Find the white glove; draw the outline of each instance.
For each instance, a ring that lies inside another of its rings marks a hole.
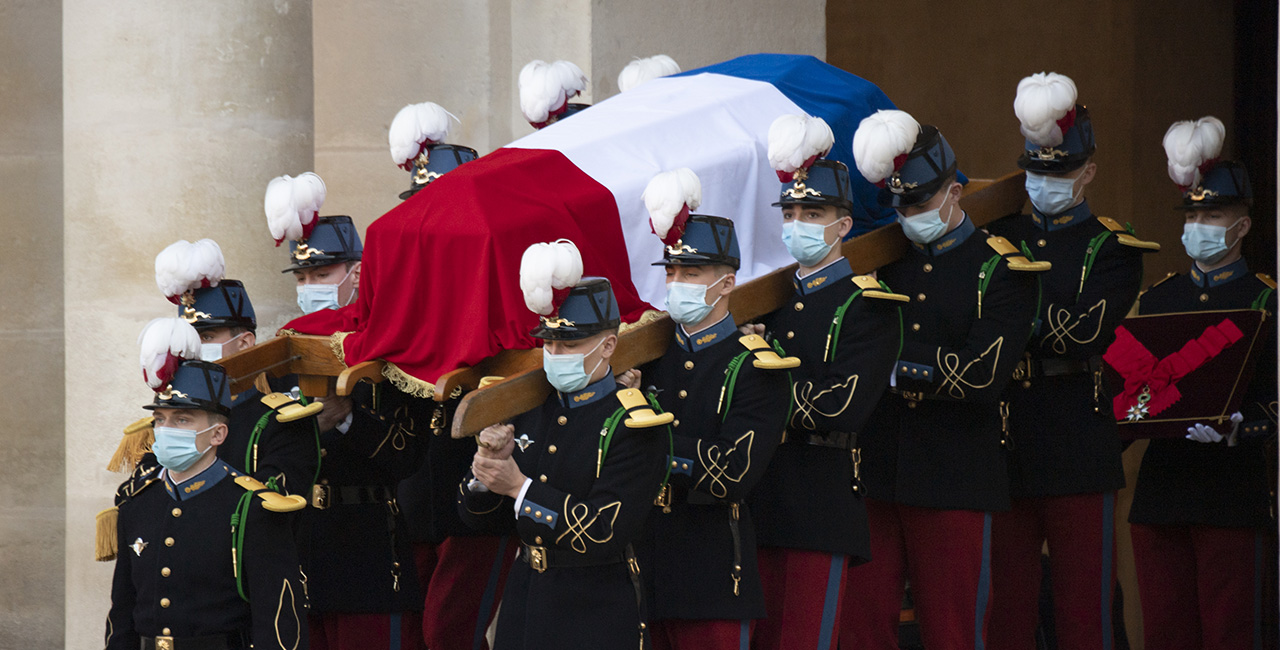
[[[1230,416],[1229,420],[1232,424],[1231,430],[1225,436],[1209,425],[1197,423],[1187,429],[1186,439],[1202,443],[1218,443],[1225,439],[1228,441],[1228,446],[1235,446],[1237,442],[1236,434],[1243,417],[1239,411]]]

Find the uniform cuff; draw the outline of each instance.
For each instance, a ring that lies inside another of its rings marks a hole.
[[[349,412],[342,422],[338,423],[334,428],[342,434],[346,434],[350,428],[353,421],[353,413]]]
[[[518,518],[526,494],[533,481],[527,477],[526,478],[515,500],[514,511]]]

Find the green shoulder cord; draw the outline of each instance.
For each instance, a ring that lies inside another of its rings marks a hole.
[[[245,593],[243,584],[244,572],[243,568],[245,531],[249,509],[252,503],[253,493],[246,491],[241,497],[231,517],[232,555],[234,577],[239,595],[246,603],[250,600]]]
[[[610,446],[612,438],[618,426],[627,416],[627,408],[619,408],[605,421],[600,432],[600,439],[598,443],[596,477],[598,478]],[[655,413],[659,414],[663,412],[655,397],[646,393],[646,399]],[[669,456],[674,456],[674,446],[671,426],[665,425],[668,434]],[[662,489],[667,486],[670,474],[670,463],[663,462],[666,470],[662,484]]]
[[[1108,229],[1096,235],[1089,243],[1087,247],[1084,262],[1082,267],[1080,281],[1077,293],[1077,300],[1082,293],[1085,282],[1090,273],[1092,268],[1103,245],[1108,238],[1113,235],[1112,231]]]
[[[1037,276],[1037,304],[1035,312],[1035,319],[1039,320],[1043,303],[1043,281],[1039,273]],[[1028,245],[1023,241],[1021,245],[1023,254],[1029,261],[1034,262],[1036,261]],[[1029,339],[1035,335],[1036,325],[1036,321],[1033,320],[1028,337]],[[1088,266],[1092,266],[1092,261],[1090,261]],[[1076,299],[1079,299],[1079,291]],[[1090,248],[1092,251],[1092,243]]]
[[[1274,291],[1271,287],[1266,287],[1255,299],[1251,305],[1251,309],[1265,311],[1268,300],[1269,302],[1270,297]]]
[[[1003,259],[1002,255],[997,254],[988,260],[981,268],[979,275],[979,279],[977,309],[977,317],[981,319],[982,309],[982,299],[993,276],[995,270]]]
[[[252,431],[246,450],[245,462],[244,466],[246,473],[252,475],[256,473],[257,467],[256,449],[262,434],[269,422],[271,414],[275,411],[269,411],[260,417]],[[317,468],[312,480],[312,486],[308,486],[306,492],[309,492],[318,479],[320,464],[322,460],[318,426],[318,421],[313,417],[313,430],[316,444],[317,462]],[[272,477],[266,481],[267,486],[275,491],[280,492],[276,478]],[[310,403],[305,396],[299,395],[298,401],[302,406],[306,406]]]
[[[830,362],[834,359],[837,349],[844,316],[856,298],[862,293],[861,288],[853,293],[847,301],[837,309],[828,333],[828,339],[827,351],[823,361]],[[901,357],[904,331],[901,307],[897,308],[899,331],[899,351],[895,358]],[[881,289],[888,293],[893,292],[884,281],[878,281]]]
[[[747,350],[732,358],[726,369],[726,377],[722,385],[719,402],[717,406],[717,413],[721,415],[722,424],[727,418],[731,405],[737,377],[742,366],[753,354],[752,350]],[[772,346],[779,356],[786,357],[785,351],[779,342],[774,340]],[[787,370],[788,388],[788,396],[790,394],[793,383],[791,372]],[[787,420],[789,423],[793,408],[792,400],[788,399]]]

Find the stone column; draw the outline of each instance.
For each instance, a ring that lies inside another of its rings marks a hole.
[[[215,238],[225,254],[229,277],[243,280],[254,298],[261,336],[268,336],[296,311],[292,289],[279,273],[284,255],[270,242],[261,205],[266,183],[272,176],[309,170],[313,163],[312,21],[310,3],[294,1],[224,0],[199,6],[154,0],[114,3],[70,0],[63,2],[64,197],[66,212],[62,256],[65,275],[66,519],[66,648],[100,648],[112,565],[93,563],[94,514],[111,505],[114,489],[122,478],[103,469],[125,425],[143,416],[151,394],[140,379],[135,336],[150,318],[174,313],[154,285],[153,258],[164,246],[178,239]]]
[[[0,473],[6,478],[0,485],[0,569],[8,587],[0,611],[0,647],[51,650],[62,647],[64,503],[63,492],[63,369],[61,41],[61,4],[56,2],[31,3],[0,0],[0,72],[0,176],[4,199],[0,204],[0,220],[6,245],[3,259],[4,281],[0,283],[0,358],[5,359],[5,371],[0,376],[0,418]]]

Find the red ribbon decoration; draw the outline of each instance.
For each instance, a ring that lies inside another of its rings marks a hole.
[[[1175,403],[1182,397],[1175,383],[1200,367],[1231,345],[1243,338],[1243,332],[1229,318],[1209,327],[1198,337],[1187,342],[1179,351],[1159,360],[1122,325],[1116,329],[1116,340],[1102,357],[1124,378],[1124,390],[1113,398],[1113,412],[1117,420],[1125,420],[1131,407],[1139,403],[1139,396],[1146,390],[1150,390],[1150,400],[1147,404],[1147,415],[1155,416]]]

